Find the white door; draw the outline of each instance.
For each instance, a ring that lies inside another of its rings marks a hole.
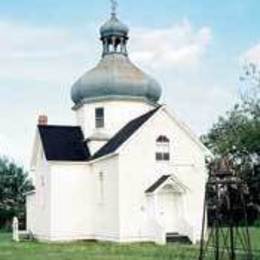
[[[180,209],[179,204],[180,199],[179,201],[180,194],[172,192],[167,191],[167,192],[163,191],[158,194],[159,214],[160,221],[164,227],[166,232],[178,232],[178,222],[180,214],[179,209]]]

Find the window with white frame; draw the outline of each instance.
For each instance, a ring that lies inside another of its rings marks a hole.
[[[102,107],[98,107],[100,108],[96,108],[95,111],[95,122],[96,128],[104,128],[104,108]]]
[[[168,137],[163,135],[162,135],[158,137],[156,141],[156,161],[169,161],[170,159],[170,141]]]

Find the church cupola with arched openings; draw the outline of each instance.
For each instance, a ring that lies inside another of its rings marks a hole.
[[[121,54],[127,56],[127,48],[128,34],[129,30],[127,26],[120,21],[117,17],[114,8],[111,14],[111,17],[100,29],[101,40],[103,44],[103,56],[111,54]]]

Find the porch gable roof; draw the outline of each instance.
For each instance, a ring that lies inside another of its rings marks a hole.
[[[158,189],[164,182],[169,179],[170,175],[163,175],[144,192],[147,193],[152,193]]]
[[[184,192],[189,189],[183,184],[183,183],[179,181],[177,177],[173,175],[162,175],[159,179],[148,188],[145,192],[147,194],[151,194],[155,192],[163,186],[163,184],[166,184],[167,182],[171,182],[175,184],[180,190]]]

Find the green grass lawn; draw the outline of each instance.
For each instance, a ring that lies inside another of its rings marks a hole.
[[[252,249],[256,251],[259,251],[259,255],[260,253],[260,228],[252,228],[251,230],[250,228],[250,233],[251,239]]]
[[[197,259],[198,253],[198,249],[193,246],[186,246],[174,244],[175,245],[160,246],[149,244],[128,244],[122,245],[110,243],[79,242],[64,244],[58,244],[56,243],[52,244],[33,242],[24,242],[16,243],[11,241],[11,234],[5,233],[0,233],[0,260],[156,260],[168,260],[172,259],[177,260],[188,260]],[[260,251],[260,229],[252,229],[252,240],[253,248]],[[260,259],[260,255],[259,257],[254,258],[256,259]]]
[[[180,259],[178,260],[187,259],[196,259],[197,251],[193,246],[181,246],[177,245],[163,246],[158,246],[151,244],[130,244],[122,245],[111,243],[80,242],[64,244],[50,244],[34,242],[24,242],[16,243],[11,241],[11,234],[0,233],[0,260],[141,260]]]
[[[250,237],[251,247],[253,251],[258,252],[259,255],[260,253],[260,228],[250,228],[249,231]],[[243,248],[243,244],[241,243],[241,239],[238,239],[238,236],[236,236],[237,238],[235,247],[240,249]],[[223,245],[223,236],[221,236],[220,243],[220,245],[224,246]],[[227,232],[228,233],[226,229],[225,232]]]
[[[260,260],[260,228],[250,228],[249,230],[251,246],[253,255],[254,256],[253,260]],[[245,255],[243,252],[244,247],[245,243],[244,238],[242,242],[241,240],[242,236],[241,235],[241,229],[239,229],[240,231],[238,235],[234,229],[234,235],[235,233],[236,240],[234,245],[237,250],[236,253],[237,260],[243,260],[245,259]],[[230,237],[226,237],[227,234],[230,234],[228,229],[223,229],[221,233],[219,242],[221,255],[222,253],[221,248],[225,247],[226,242],[224,243],[224,239],[226,240],[225,241],[229,241]],[[211,247],[215,242],[211,239],[209,242],[209,247]],[[227,252],[223,255],[226,256],[220,259],[230,259],[226,257],[229,255],[228,254],[228,252]],[[213,258],[208,258],[211,259],[215,259]],[[240,237],[239,239],[239,235],[240,233]]]

